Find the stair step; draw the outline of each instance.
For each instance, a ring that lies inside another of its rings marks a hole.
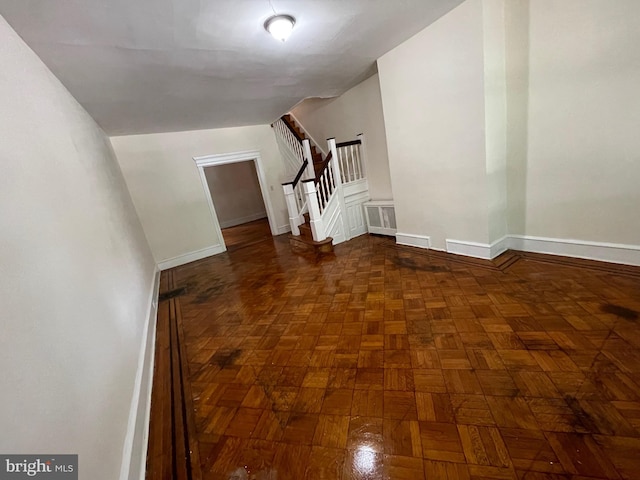
[[[310,225],[309,225],[305,223],[299,226],[300,234],[300,236],[306,239],[311,240],[313,241],[313,237],[312,232]]]
[[[333,253],[333,239],[330,237],[320,242],[316,242],[312,240],[305,239],[300,236],[296,236],[290,235],[290,244],[293,251],[310,252],[320,254]]]
[[[281,117],[297,134],[300,138],[305,139],[307,138],[304,132],[299,125],[298,125],[290,114],[286,114]]]

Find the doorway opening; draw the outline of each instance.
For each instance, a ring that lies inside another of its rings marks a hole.
[[[240,152],[232,154],[215,155],[195,158],[200,174],[220,241],[226,250],[233,250],[254,244],[276,234],[273,212],[261,163],[259,152]]]

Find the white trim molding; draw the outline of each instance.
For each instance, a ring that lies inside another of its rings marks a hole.
[[[158,262],[158,268],[162,271],[182,265],[227,251],[224,244],[218,244],[171,258]]]
[[[555,255],[629,265],[640,266],[640,245],[631,245],[568,239],[563,239],[518,235],[508,235],[490,244],[448,239],[446,241],[446,251],[449,253],[490,260],[495,258],[509,249],[527,252]]]
[[[505,236],[490,244],[475,242],[446,239],[446,251],[449,253],[472,257],[490,260],[495,258],[509,249],[509,238]]]
[[[222,251],[226,251],[220,224],[215,209],[204,170],[205,167],[221,165],[246,161],[254,161],[262,195],[271,232],[274,236],[278,234],[278,226],[276,225],[275,212],[271,200],[264,167],[262,163],[261,155],[258,150],[252,150],[222,154],[218,154],[194,157],[193,158],[197,166],[216,232],[223,249]]]
[[[491,252],[491,248],[489,244],[475,242],[446,239],[446,252],[448,253],[472,257],[484,259],[490,259]]]
[[[396,239],[396,244],[409,246],[427,249],[431,248],[430,236],[424,236],[412,234],[402,233],[397,232],[395,235]]]
[[[493,259],[510,249],[510,243],[509,236],[503,236],[503,237],[495,241],[490,244],[490,259]]]
[[[148,442],[154,362],[156,322],[160,281],[160,271],[156,268],[154,272],[149,300],[148,314],[143,326],[141,345],[138,360],[138,365],[135,378],[127,429],[123,449],[123,458],[121,466],[120,480],[144,480],[146,472],[146,462]]]
[[[521,251],[563,256],[630,265],[640,266],[640,245],[634,245],[567,239],[563,239],[518,235],[509,235],[509,248]]]
[[[278,235],[279,235],[291,232],[291,226],[289,225],[282,225],[277,227],[277,231]]]

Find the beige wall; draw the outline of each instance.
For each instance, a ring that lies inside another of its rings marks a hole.
[[[220,226],[224,228],[244,223],[267,216],[254,161],[244,161],[234,163],[208,167],[204,168],[210,193],[213,201]]]
[[[378,64],[392,183],[399,232],[414,235],[430,236],[433,248],[445,249],[445,238],[484,243],[489,242],[488,223],[488,198],[486,173],[482,4],[480,0],[469,0],[458,7],[415,36],[380,58]]]
[[[376,74],[352,88],[339,97],[328,99],[306,99],[291,111],[309,133],[326,152],[326,138],[335,137],[337,142],[354,140],[358,134],[364,133],[367,153],[367,174],[371,199],[393,199],[390,177],[386,138],[378,74]]]
[[[530,1],[529,35],[528,124],[526,171],[526,216],[525,231],[527,235],[640,245],[640,48],[640,3],[636,0],[617,0],[613,2],[597,0]]]
[[[160,263],[221,244],[207,202],[207,198],[193,157],[253,150],[260,151],[265,170],[270,195],[278,227],[286,231],[288,219],[281,183],[285,181],[284,168],[271,127],[267,125],[195,131],[112,137],[111,140],[131,195],[156,261]]]
[[[117,163],[104,133],[0,16],[0,160],[2,165],[0,175],[0,303],[2,307],[2,332],[0,336],[0,450],[4,453],[78,453],[82,478],[112,480],[119,477],[144,328],[148,318],[155,265]]]

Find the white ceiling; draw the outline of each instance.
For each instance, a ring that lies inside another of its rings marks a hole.
[[[268,0],[0,0],[0,12],[109,135],[175,131],[270,123],[306,97],[337,96],[375,72],[375,60],[459,4],[463,0],[271,0],[277,12],[291,14],[298,21],[287,43],[280,43],[264,32],[263,23],[273,12]]]

